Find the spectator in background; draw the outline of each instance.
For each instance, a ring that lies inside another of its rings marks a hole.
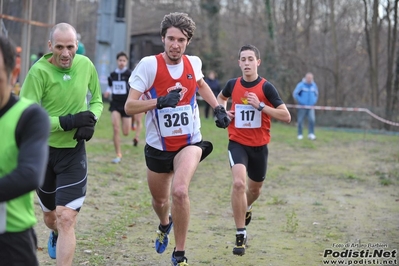
[[[128,81],[131,74],[131,70],[127,68],[128,60],[127,54],[123,52],[119,52],[116,57],[117,63],[117,68],[112,72],[108,78],[108,88],[104,94],[104,97],[107,98],[111,95],[111,100],[109,110],[111,113],[111,119],[113,127],[113,139],[116,156],[112,161],[112,163],[119,163],[122,158],[120,133],[121,123],[122,121],[122,132],[124,136],[128,136],[132,122],[132,117],[126,114],[124,109],[125,103],[127,99],[129,91],[129,86]]]
[[[84,44],[81,41],[81,37],[80,33],[77,33],[78,47],[77,52],[76,50],[76,54],[78,54],[85,55],[86,53]]]
[[[7,38],[0,36],[0,134],[2,141],[0,148],[0,264],[13,266],[22,265],[39,266],[36,255],[37,249],[37,241],[34,226],[37,222],[34,210],[34,192],[43,182],[49,152],[47,144],[50,128],[50,123],[47,113],[38,105],[24,98],[19,98],[11,93],[14,84],[18,73],[15,60],[16,56],[15,48]]]
[[[308,72],[303,79],[299,82],[294,90],[293,95],[294,99],[296,100],[299,105],[308,106],[313,106],[317,103],[318,97],[318,88],[315,82],[314,83],[314,78],[312,73]],[[299,140],[303,139],[302,125],[306,116],[308,120],[308,139],[315,140],[316,138],[314,130],[315,122],[315,110],[308,108],[299,108],[297,111],[297,137]]]
[[[216,97],[217,97],[221,90],[221,87],[219,81],[216,77],[216,75],[215,71],[211,70],[208,74],[206,78],[204,79],[207,84],[208,84],[215,96]],[[211,107],[206,101],[205,103],[205,118],[208,118],[209,116],[209,112],[211,108]]]

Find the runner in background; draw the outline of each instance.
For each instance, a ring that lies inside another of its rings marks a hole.
[[[126,100],[128,96],[129,90],[129,86],[128,81],[131,74],[131,70],[127,68],[128,60],[127,54],[123,52],[119,52],[116,56],[117,64],[117,68],[112,72],[108,78],[108,87],[105,93],[104,92],[104,97],[107,98],[111,96],[111,100],[109,110],[111,113],[111,118],[113,129],[113,140],[116,157],[112,161],[112,163],[120,163],[122,156],[120,130],[122,127],[122,132],[124,136],[128,136],[132,122],[132,117],[126,114],[124,108]]]

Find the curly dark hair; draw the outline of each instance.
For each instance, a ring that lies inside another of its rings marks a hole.
[[[182,32],[188,39],[188,41],[190,41],[194,34],[196,27],[195,22],[185,13],[175,12],[164,16],[164,17],[161,23],[161,28],[160,32],[162,37],[165,37],[167,29],[171,27],[179,28]]]

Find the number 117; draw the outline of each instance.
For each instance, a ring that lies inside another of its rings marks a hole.
[[[255,111],[253,110],[243,110],[240,112],[241,114],[242,121],[253,121],[255,113]]]

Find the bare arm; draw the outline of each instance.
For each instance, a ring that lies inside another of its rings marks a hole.
[[[285,104],[282,104],[274,108],[266,105],[263,109],[262,112],[266,113],[267,114],[274,118],[283,122],[290,123],[291,119],[291,116]],[[252,105],[256,110],[259,106],[260,102],[256,94],[254,93],[249,93],[247,98],[248,100],[248,104]]]
[[[277,107],[278,108],[273,108],[269,106],[266,105],[263,109],[262,112],[264,112],[274,118],[283,122],[290,123],[291,119],[291,116],[285,104],[282,104]]]
[[[131,116],[137,114],[149,111],[156,108],[157,100],[157,99],[146,100],[144,101],[138,99],[141,97],[142,93],[134,89],[130,89],[128,97],[124,107],[127,114]]]

